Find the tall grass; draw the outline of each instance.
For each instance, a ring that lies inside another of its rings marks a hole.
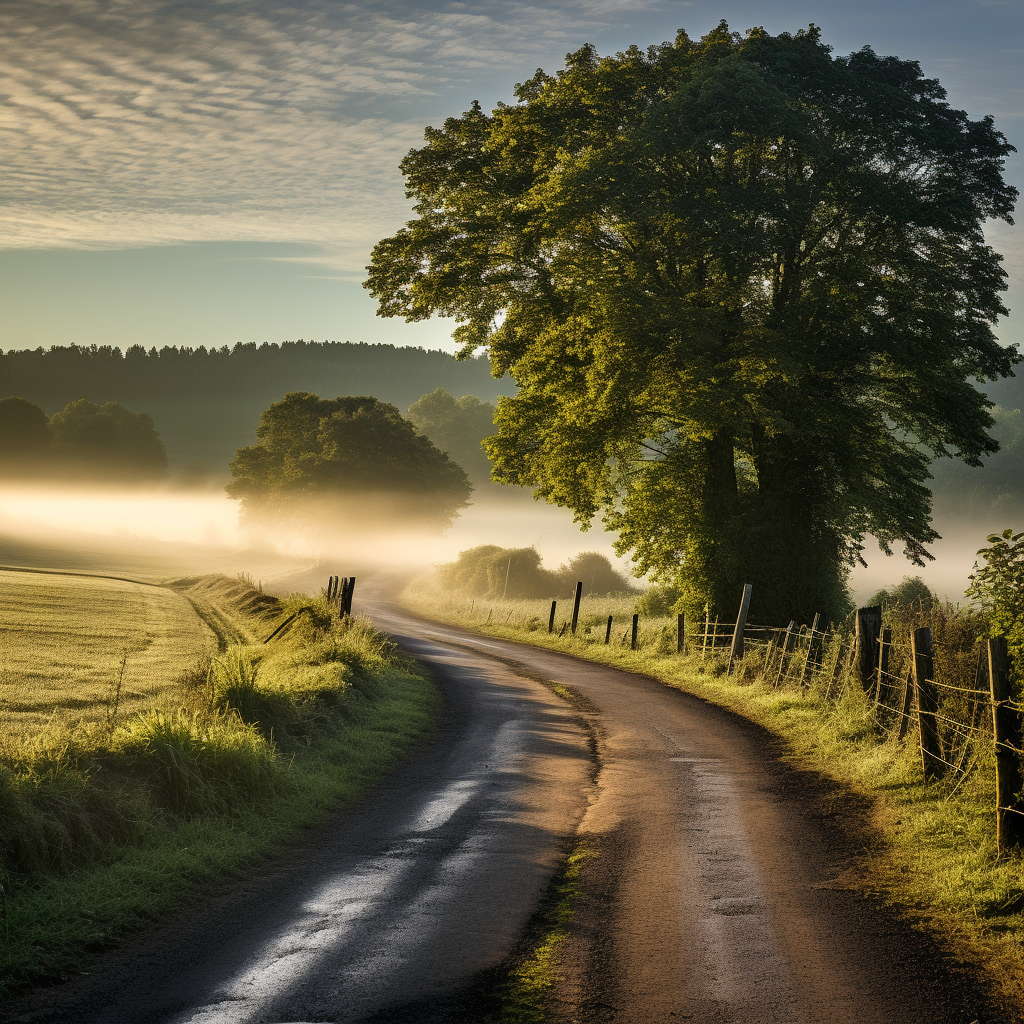
[[[278,618],[302,609],[294,625],[269,644],[232,645],[215,657],[198,660],[181,671],[174,691],[148,711],[123,713],[112,694],[108,715],[84,721],[55,716],[42,728],[8,734],[0,741],[0,882],[6,912],[0,919],[0,991],[40,979],[57,977],[82,962],[88,952],[189,898],[201,881],[229,872],[279,846],[296,827],[355,797],[432,726],[437,696],[427,679],[362,619],[340,621],[325,601],[298,598],[272,607]],[[266,621],[250,618],[245,628],[262,636],[270,632]]]
[[[550,602],[474,599],[440,589],[432,580],[420,580],[406,590],[402,602],[422,615],[641,673],[735,711],[759,723],[783,739],[794,762],[836,780],[868,806],[871,837],[856,873],[843,882],[884,894],[944,936],[960,954],[985,964],[1014,1006],[1024,1008],[1024,857],[999,858],[995,835],[994,762],[989,706],[968,692],[987,683],[977,675],[984,618],[973,610],[940,604],[931,609],[890,607],[883,620],[894,632],[889,674],[881,691],[866,692],[854,676],[851,635],[841,629],[829,634],[813,672],[802,672],[806,651],[799,651],[780,666],[779,650],[754,639],[740,664],[730,666],[727,648],[703,645],[703,623],[688,629],[687,654],[677,654],[676,616],[641,617],[637,650],[630,649],[630,617],[636,609],[637,598],[584,598],[576,636],[562,628],[571,615],[571,601],[558,601],[554,633],[547,633]],[[924,782],[916,723],[900,729],[904,683],[910,660],[909,637],[915,626],[931,626],[935,639],[937,681],[945,687],[939,708],[955,726],[944,726],[944,749],[958,768],[937,785]],[[605,643],[608,614],[614,616],[610,643]]]

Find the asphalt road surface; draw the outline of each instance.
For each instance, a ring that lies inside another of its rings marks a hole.
[[[824,780],[785,766],[769,734],[736,716],[641,677],[544,651],[466,633],[381,609],[376,621],[434,670],[446,701],[437,738],[361,804],[318,830],[273,868],[103,959],[90,976],[28,996],[8,1008],[4,1020],[117,1024],[295,1024],[299,1022],[432,1022],[474,1020],[472,992],[515,946],[553,873],[567,838],[576,836],[592,853],[584,867],[582,899],[561,952],[561,974],[551,1007],[553,1021],[785,1024],[856,1022],[950,1024],[1006,1020],[989,1002],[971,973],[879,901],[858,894],[846,881],[865,840],[858,811]],[[577,696],[570,704],[554,694],[545,681],[567,687]]]

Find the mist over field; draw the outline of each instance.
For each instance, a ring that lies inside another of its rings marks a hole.
[[[204,564],[223,564],[227,571],[240,571],[239,556],[260,561],[283,555],[281,565],[266,571],[287,576],[286,566],[294,560],[342,573],[370,568],[414,574],[429,573],[434,565],[455,559],[459,552],[478,545],[495,544],[510,548],[535,547],[549,567],[563,563],[582,551],[599,551],[628,574],[629,562],[614,556],[613,537],[597,523],[586,533],[580,530],[568,511],[536,501],[520,489],[485,487],[445,534],[406,525],[383,524],[371,514],[339,520],[314,538],[297,526],[268,529],[241,523],[239,505],[218,487],[186,491],[169,485],[147,489],[5,483],[0,489],[0,562],[32,565],[31,558],[12,557],[12,543],[90,548],[98,545],[127,552],[159,551],[169,559],[177,546],[184,563],[201,551]],[[849,580],[855,601],[862,602],[882,587],[890,587],[907,575],[920,576],[937,595],[960,603],[978,552],[987,535],[1022,521],[1008,509],[981,517],[971,514],[958,518],[945,511],[934,524],[942,537],[931,549],[935,559],[922,568],[914,566],[898,550],[886,557],[870,539],[864,553],[868,566],[854,568]]]
[[[254,548],[300,559],[329,562],[335,571],[346,571],[346,562],[365,567],[423,572],[436,563],[453,559],[463,549],[492,542],[507,547],[537,547],[548,564],[558,564],[582,550],[597,550],[614,559],[610,536],[597,528],[582,534],[567,511],[537,502],[520,491],[505,498],[488,493],[473,503],[444,535],[438,535],[408,524],[403,528],[384,524],[369,516],[340,521],[313,540],[300,529],[248,527],[240,522],[239,505],[219,489],[187,491],[165,487],[156,489],[46,486],[6,483],[0,490],[0,536],[38,543],[88,543],[88,538],[103,538],[134,546],[146,541],[203,547],[228,554]]]

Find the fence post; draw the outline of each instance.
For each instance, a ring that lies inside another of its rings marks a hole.
[[[910,714],[913,702],[913,694],[914,690],[913,681],[913,671],[912,667],[908,667],[906,673],[904,685],[900,726],[898,735],[901,740],[905,738],[909,729],[910,718]]]
[[[583,586],[583,582],[579,581],[576,585],[575,592],[571,626],[571,631],[574,636],[576,634]]]
[[[677,653],[683,653],[685,650],[685,615],[681,611],[677,616]]]
[[[710,630],[710,613],[709,604],[706,603],[705,608],[705,615],[704,630],[703,634],[701,656],[703,662],[705,660],[708,643],[708,638]]]
[[[343,585],[342,592],[340,616],[343,617],[346,615],[351,616],[352,612],[353,597],[356,581],[356,577],[352,576],[345,579],[345,584]]]
[[[752,584],[744,584],[744,589],[733,635],[731,647],[728,674],[732,673],[734,661],[742,659],[744,651],[744,633],[750,602],[752,590]]]
[[[988,641],[989,673],[992,700],[996,764],[996,799],[998,850],[1001,855],[1011,849],[1024,845],[1024,805],[1019,796],[1024,781],[1020,751],[1024,742],[1024,724],[1021,712],[1011,702],[1010,665],[1005,638],[993,638]]]
[[[795,620],[790,620],[782,640],[780,652],[780,661],[778,673],[776,679],[776,686],[780,685],[784,674],[789,645],[795,623]]]
[[[816,643],[816,635],[818,624],[820,620],[820,613],[816,613],[814,617],[810,628],[807,652],[801,675],[800,685],[802,690],[807,688],[815,665]]]
[[[604,642],[607,646],[610,642],[610,637],[612,629],[613,620],[613,616],[609,614],[606,629],[606,634]]]
[[[873,683],[876,664],[875,661],[878,648],[878,639],[881,627],[881,606],[872,606],[858,609],[856,619],[857,669],[858,677],[865,692],[869,691]]]
[[[932,632],[930,628],[924,627],[913,630],[913,664],[915,688],[917,696],[920,743],[925,780],[932,781],[940,779],[943,774],[942,751],[935,716],[937,709],[937,690],[934,683],[934,664],[932,648]]]
[[[885,690],[888,686],[887,678],[888,678],[892,636],[891,629],[887,627],[881,630],[879,641],[878,666],[875,684],[875,704],[881,704]]]
[[[631,634],[631,650],[637,650],[638,626],[639,615],[635,612],[632,617]]]
[[[553,633],[557,602],[556,600],[552,600],[550,609],[548,627],[548,633]]]

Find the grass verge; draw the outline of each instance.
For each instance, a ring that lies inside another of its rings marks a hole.
[[[282,849],[298,830],[357,797],[433,728],[439,699],[431,681],[363,620],[338,621],[336,610],[321,600],[293,599],[280,605],[223,580],[181,582],[248,635],[267,635],[267,621],[300,612],[290,627],[271,643],[231,644],[217,657],[181,673],[175,693],[161,705],[126,717],[116,711],[99,721],[57,719],[30,735],[10,736],[0,747],[0,878],[4,910],[0,922],[0,993],[64,977],[131,931],[193,901],[212,880],[236,875],[259,859]]]
[[[523,642],[645,675],[734,711],[758,723],[785,741],[791,762],[831,778],[870,800],[876,840],[866,852],[857,872],[844,883],[877,894],[940,936],[963,961],[982,966],[1006,1001],[1019,1015],[1024,1006],[1024,861],[1019,855],[1001,859],[997,856],[994,805],[994,757],[990,743],[979,742],[971,752],[972,766],[966,774],[936,785],[924,783],[915,731],[901,739],[898,730],[880,728],[865,692],[844,677],[833,693],[773,686],[758,670],[757,657],[749,657],[742,673],[726,676],[726,665],[710,653],[707,657],[675,655],[674,619],[648,619],[642,628],[640,649],[633,651],[617,632],[605,646],[603,625],[608,614],[623,615],[622,599],[612,599],[607,608],[595,599],[582,615],[577,636],[548,634],[545,602],[464,599],[420,582],[407,590],[402,601],[417,614],[461,625],[491,636]]]

